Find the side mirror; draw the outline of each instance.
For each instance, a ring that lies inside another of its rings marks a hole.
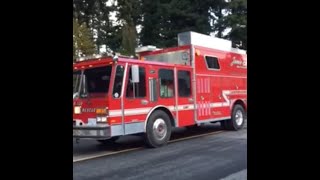
[[[77,92],[73,94],[73,99],[74,99],[79,97],[79,93]]]
[[[137,65],[132,65],[131,70],[132,83],[139,83],[139,66]]]

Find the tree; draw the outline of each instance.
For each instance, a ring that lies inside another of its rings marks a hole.
[[[109,13],[115,10],[115,6],[107,6],[107,0],[73,0],[73,10],[74,18],[78,20],[80,24],[85,23],[91,32],[94,37],[94,41],[97,47],[98,52],[102,45],[106,45],[107,48],[116,49],[120,49],[121,39],[119,42],[119,36],[121,36],[121,31],[119,31],[119,27],[113,25]]]
[[[142,12],[143,19],[142,24],[142,28],[140,34],[140,41],[142,45],[152,45],[161,46],[160,27],[161,27],[160,20],[162,16],[160,9],[161,3],[160,5],[160,0],[142,0],[142,7],[141,7],[143,14]]]
[[[223,38],[223,32],[226,30],[227,26],[225,19],[226,14],[223,14],[227,12],[228,2],[227,4],[226,0],[215,0],[211,1],[209,0],[209,2],[207,3],[210,8],[209,11],[210,11],[210,15],[209,19],[211,22],[213,32],[215,32],[217,37],[222,38]]]
[[[242,46],[239,48],[247,49],[247,0],[231,0],[228,5],[229,9],[229,10],[231,14],[226,17],[226,23],[231,29],[230,33],[225,37],[235,42],[241,42]]]
[[[186,0],[183,1],[179,0],[171,0],[169,4],[168,10],[169,20],[165,21],[168,22],[165,27],[163,32],[165,39],[165,47],[177,45],[177,34],[188,31],[193,31],[204,34],[210,34],[211,28],[209,21],[209,8],[208,2],[210,1],[204,0],[200,1]]]
[[[92,55],[95,53],[96,53],[96,48],[94,43],[92,34],[85,23],[83,23],[80,25],[78,21],[75,18],[73,21],[73,55],[74,59],[81,56],[85,56]]]
[[[225,38],[235,41],[241,41],[243,45],[242,48],[246,48],[247,40],[246,33],[247,29],[246,25],[247,11],[247,0],[203,0],[199,1],[189,0],[113,0],[113,5],[108,7],[106,3],[110,0],[73,0],[74,13],[74,18],[77,19],[79,24],[85,24],[90,32],[90,38],[94,43],[98,51],[101,46],[105,44],[108,50],[120,52],[127,55],[134,55],[134,50],[137,45],[154,45],[160,48],[175,46],[177,45],[177,34],[187,31],[193,31],[205,34],[216,32],[218,37]],[[116,13],[116,22],[112,21],[110,15],[111,11]],[[223,32],[230,27],[231,30],[225,37]],[[141,31],[138,35],[137,26],[141,24]]]
[[[127,55],[135,55],[135,49],[137,45],[137,40],[138,38],[136,26],[140,23],[141,17],[141,1],[139,0],[118,0],[118,9],[117,7],[118,12],[119,12],[117,16],[118,20],[121,24],[122,39],[121,44],[121,53]]]
[[[136,26],[131,26],[126,23],[125,22],[122,28],[122,40],[120,53],[126,55],[135,55],[135,49],[137,45],[136,39],[137,35],[137,33],[135,27]]]
[[[155,45],[158,47],[169,47],[177,45],[177,34],[188,31],[193,31],[205,34],[209,34],[211,31],[209,20],[209,10],[210,6],[208,6],[209,0],[198,1],[188,0],[180,1],[182,0],[143,0],[142,4],[144,15],[143,17],[144,21],[142,23],[143,27],[140,35],[142,44],[145,45]]]

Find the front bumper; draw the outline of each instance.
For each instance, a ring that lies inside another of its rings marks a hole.
[[[99,139],[107,139],[111,138],[111,133],[110,126],[108,125],[87,126],[80,126],[74,125],[73,128],[73,138],[82,138]]]

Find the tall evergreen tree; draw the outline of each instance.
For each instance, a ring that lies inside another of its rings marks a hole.
[[[82,23],[86,23],[91,32],[94,36],[95,43],[98,50],[102,45],[106,45],[109,49],[120,49],[121,39],[119,41],[119,36],[121,36],[121,31],[119,31],[119,27],[112,24],[110,17],[110,12],[115,11],[115,6],[107,6],[107,2],[110,0],[73,0],[74,14],[74,18],[78,19],[80,24]]]
[[[117,3],[110,7],[105,4],[110,0],[73,0],[74,12],[74,18],[78,20],[81,25],[85,23],[90,32],[89,36],[95,38],[89,38],[94,40],[94,45],[99,49],[102,45],[106,45],[108,49],[130,55],[134,55],[134,49],[139,43],[143,45],[155,45],[159,48],[177,46],[177,34],[186,31],[193,31],[205,34],[216,32],[218,37],[222,37],[227,38],[233,41],[240,41],[244,44],[242,48],[246,48],[247,40],[246,34],[247,28],[246,24],[247,12],[247,0],[204,0],[199,1],[187,0],[111,0]],[[115,25],[110,18],[110,12],[117,12]],[[224,37],[223,32],[229,28],[232,30]],[[136,27],[141,24],[141,32],[138,34]]]
[[[231,29],[230,33],[225,37],[228,38],[235,42],[242,42],[242,44],[240,48],[247,49],[247,0],[231,0],[228,5],[229,6],[229,10],[231,14],[226,17],[226,23]]]
[[[118,9],[118,15],[117,17],[122,26],[122,40],[121,47],[122,47],[121,51],[123,54],[130,55],[134,55],[135,53],[135,49],[137,45],[137,38],[138,38],[136,26],[140,23],[141,17],[141,1],[139,0],[118,0],[118,6],[117,11]]]
[[[208,1],[178,0],[143,0],[142,3],[144,15],[144,20],[142,24],[143,28],[141,34],[141,42],[145,45],[149,44],[153,44],[159,47],[169,47],[177,45],[177,34],[182,32],[189,31],[195,31],[200,33],[209,34],[211,31],[209,20],[209,10]]]
[[[143,19],[142,23],[142,27],[140,35],[140,41],[142,45],[153,45],[160,46],[161,42],[160,29],[161,27],[160,20],[162,16],[160,9],[160,5],[161,6],[160,0],[142,0],[142,8],[141,6]]]
[[[74,59],[81,56],[85,56],[92,55],[95,53],[96,53],[96,49],[95,45],[93,41],[92,33],[91,32],[88,28],[85,23],[83,23],[80,25],[78,21],[75,18],[73,21],[73,55]]]
[[[224,14],[228,9],[228,3],[225,1],[227,0],[205,0],[207,1],[207,5],[210,7],[209,12],[210,10],[210,14],[209,21],[211,21],[212,29],[213,32],[215,32],[217,37],[222,38],[223,38],[223,32],[226,30],[227,26],[225,18],[226,14]]]

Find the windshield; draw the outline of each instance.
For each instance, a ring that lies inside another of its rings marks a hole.
[[[80,93],[80,97],[97,96],[106,96],[109,90],[110,78],[111,74],[112,66],[103,66],[105,67],[100,67],[88,69],[84,69],[82,79],[81,76],[81,71],[75,71],[73,75],[73,92],[74,98],[78,96],[79,94],[77,93]]]
[[[73,74],[73,93],[77,93],[79,91],[80,79],[81,71],[75,71]]]

